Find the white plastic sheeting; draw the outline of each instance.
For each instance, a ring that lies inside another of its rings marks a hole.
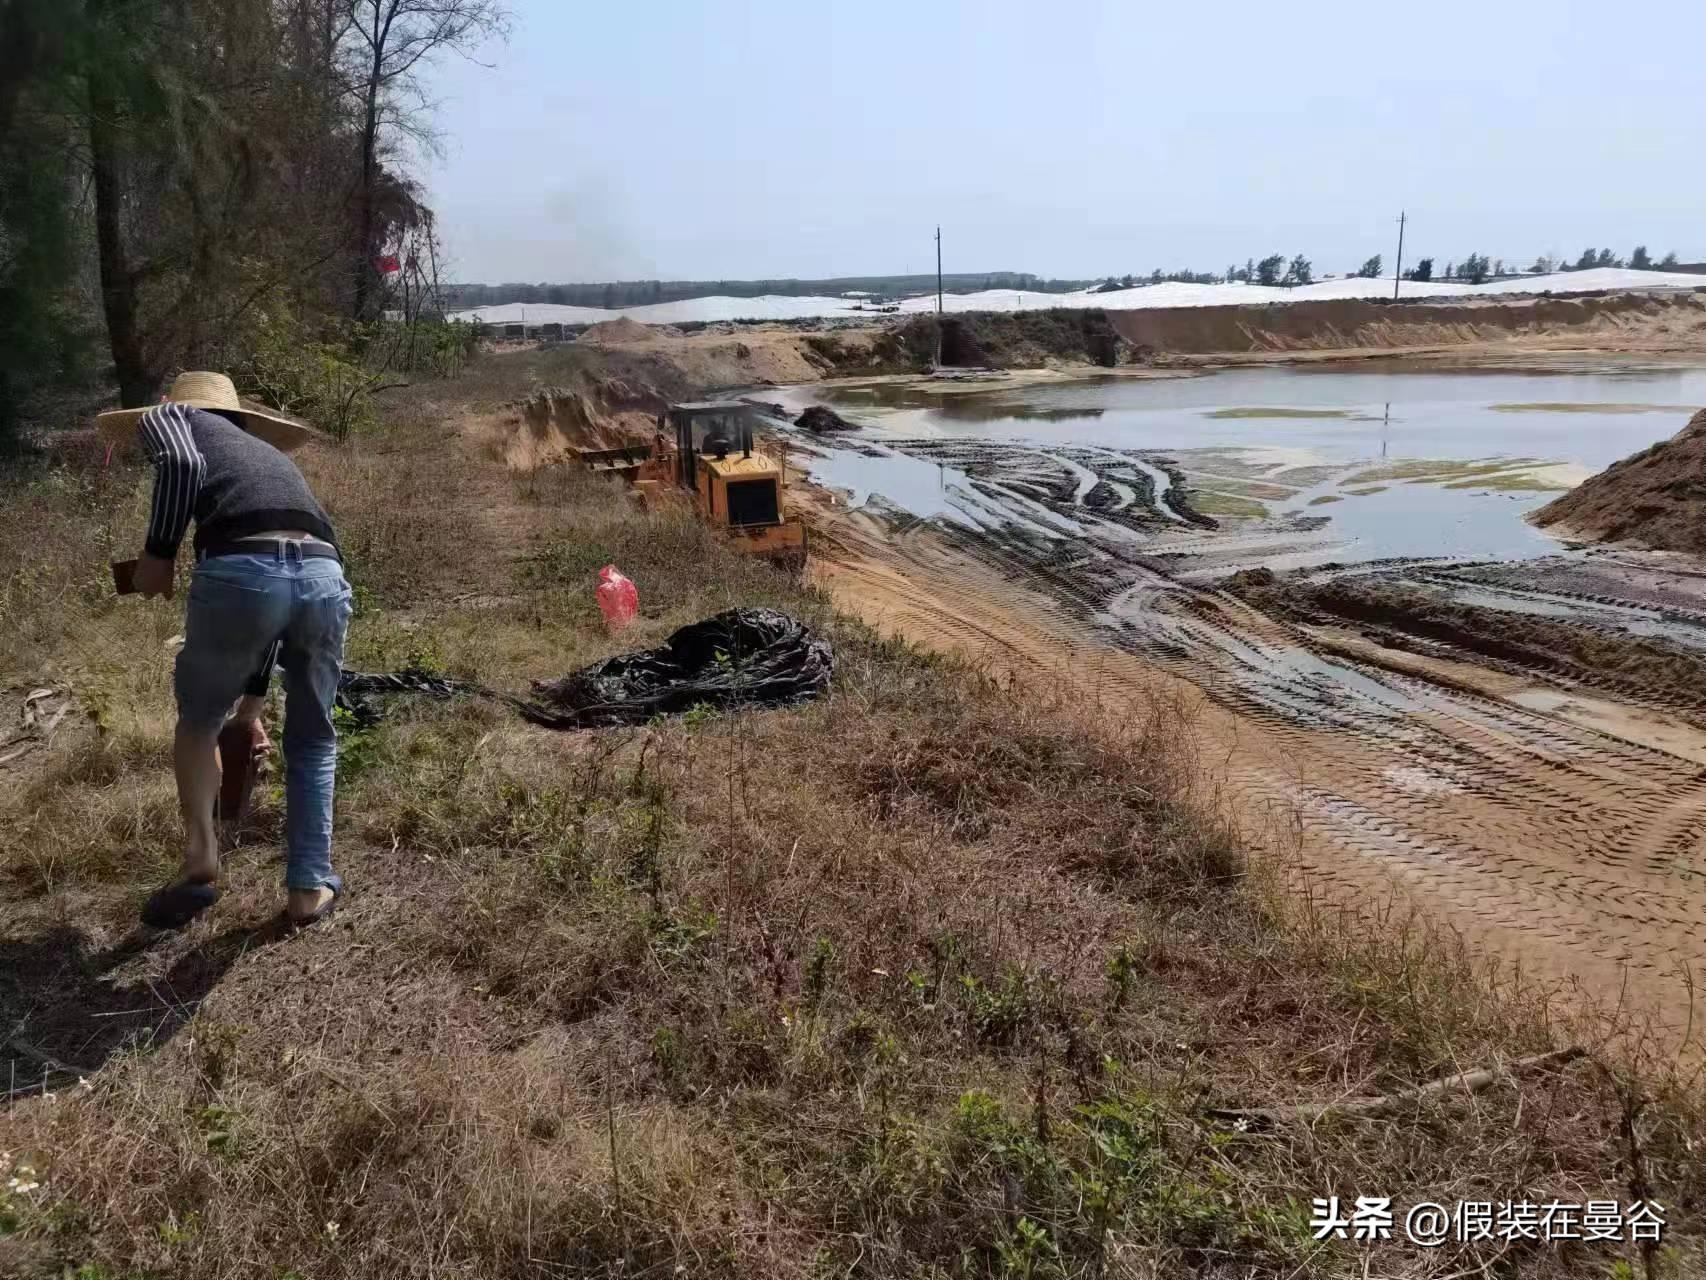
[[[951,312],[1033,310],[1051,308],[1102,308],[1111,310],[1229,305],[1392,296],[1392,279],[1344,278],[1293,288],[1252,285],[1164,283],[1106,292],[1078,291],[1064,294],[1008,290],[944,295],[944,307]],[[585,325],[623,317],[645,324],[663,325],[740,320],[776,320],[870,316],[881,313],[855,310],[851,298],[768,295],[750,298],[713,296],[613,310],[549,304],[506,304],[453,313],[453,318],[491,324],[546,324]],[[1511,279],[1474,286],[1460,283],[1402,281],[1400,296],[1407,299],[1483,297],[1517,293],[1551,292],[1555,294],[1665,288],[1706,288],[1706,275],[1603,268]],[[930,312],[937,306],[933,293],[901,301],[901,313]]]

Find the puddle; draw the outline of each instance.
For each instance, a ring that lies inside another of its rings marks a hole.
[[[926,461],[882,445],[872,444],[857,449],[828,447],[807,462],[806,468],[817,482],[846,493],[852,507],[864,506],[878,495],[895,509],[919,518],[941,518],[973,528],[984,528],[984,523],[971,515],[963,496],[970,493],[970,478],[965,472],[939,463]]]
[[[1524,519],[1524,514],[1548,502],[1553,494],[1541,492],[1485,492],[1432,485],[1395,484],[1378,492],[1357,496],[1330,483],[1301,493],[1283,512],[1304,512],[1329,518],[1322,533],[1339,544],[1333,558],[1344,560],[1373,560],[1420,557],[1460,557],[1468,559],[1514,559],[1555,553],[1559,543]],[[1326,507],[1312,505],[1318,497],[1342,498]]]
[[[1335,368],[1303,366],[1229,370],[1177,380],[1091,377],[1078,381],[953,390],[909,381],[785,388],[770,392],[793,409],[826,402],[865,428],[854,438],[813,441],[823,454],[806,464],[818,480],[894,512],[981,529],[1007,524],[1051,537],[1153,541],[1191,524],[1167,499],[1182,496],[1222,527],[1198,529],[1167,553],[1220,568],[1235,541],[1241,564],[1261,564],[1264,539],[1292,565],[1416,557],[1520,559],[1557,551],[1557,543],[1523,520],[1564,486],[1682,428],[1694,404],[1706,404],[1706,368],[1566,365],[1538,371],[1421,369],[1398,360]]]
[[[1575,461],[1596,470],[1683,427],[1693,407],[1706,405],[1706,368],[1631,366],[1540,372],[1424,370],[1397,360],[1360,363],[1355,367],[1305,366],[1226,370],[1192,378],[1148,379],[1109,377],[947,394],[906,382],[784,389],[802,405],[819,401],[854,411],[848,416],[900,434],[972,434],[1001,439],[1044,438],[1035,424],[1045,423],[1048,441],[1158,450],[1266,444],[1305,448],[1332,460],[1542,458]],[[1209,417],[1230,411],[1248,413],[1253,405],[1261,412],[1296,411],[1309,417]],[[1629,405],[1673,405],[1674,426],[1661,409],[1630,414]],[[1499,410],[1500,405],[1570,406],[1566,409]],[[1350,416],[1319,418],[1323,410]]]

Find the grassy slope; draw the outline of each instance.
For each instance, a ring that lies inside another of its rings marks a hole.
[[[832,634],[840,664],[834,696],[798,710],[704,716],[597,734],[551,735],[480,703],[400,703],[380,728],[345,736],[338,859],[353,896],[332,925],[274,942],[280,812],[275,788],[231,860],[226,901],[185,936],[152,942],[130,935],[136,905],[174,857],[168,653],[178,608],[103,597],[104,560],[141,525],[142,475],[72,463],[10,481],[0,513],[0,664],[10,717],[24,689],[67,683],[81,712],[21,766],[0,773],[1,1003],[18,1082],[33,1083],[42,1053],[99,1070],[88,1085],[17,1098],[0,1116],[0,1150],[40,1171],[40,1190],[0,1194],[0,1275],[158,1276],[961,1275],[1337,1275],[1362,1273],[1360,1247],[1310,1240],[1309,1197],[1630,1199],[1618,1090],[1589,1062],[1371,1120],[1243,1129],[1207,1118],[1204,1107],[1331,1099],[1392,1089],[1567,1038],[1532,1001],[1497,997],[1454,949],[1394,921],[1377,940],[1307,909],[1279,908],[1199,794],[1175,712],[1115,727],[874,637],[768,570],[732,559],[690,517],[638,512],[619,488],[568,472],[509,477],[456,430],[464,408],[576,375],[548,357],[490,361],[464,384],[410,393],[383,437],[311,463],[350,549],[362,598],[348,659],[370,670],[414,661],[512,688],[572,668],[736,601],[783,604]],[[1486,1242],[1432,1252],[1378,1245],[1379,1274],[1605,1274],[1615,1250]],[[1687,1108],[1668,1095],[1637,1122],[1644,1175],[1673,1207],[1699,1196]],[[645,618],[619,641],[603,633],[590,586],[606,560],[639,582]]]

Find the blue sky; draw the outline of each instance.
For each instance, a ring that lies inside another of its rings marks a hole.
[[[489,281],[787,277],[934,270],[933,226],[943,224],[946,269],[1089,276],[1185,267],[1211,271],[1271,252],[1306,253],[1320,271],[1342,272],[1391,247],[1399,207],[1413,219],[1405,257],[1577,255],[1586,243],[1706,260],[1706,76],[1706,10],[1696,3],[1446,0],[1416,7],[1359,3],[1094,3],[1075,0],[755,0],[721,3],[512,0],[515,34],[471,61],[445,59],[433,83],[445,152],[427,174],[458,278]]]

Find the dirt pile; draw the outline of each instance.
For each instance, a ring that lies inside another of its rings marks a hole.
[[[643,325],[626,316],[592,325],[581,333],[577,341],[599,346],[615,346],[645,344],[653,343],[667,337],[679,336],[679,331],[662,326],[656,327]]]
[[[1633,541],[1657,549],[1706,554],[1706,410],[1700,411],[1675,436],[1624,459],[1533,514],[1532,522],[1558,531],[1608,541]]]
[[[801,412],[794,422],[803,429],[817,434],[853,431],[858,429],[858,425],[849,422],[827,406],[813,404]]]
[[[1601,296],[1428,303],[1397,303],[1357,299],[1223,307],[1156,308],[1102,313],[1122,340],[1142,352],[1196,354],[1456,346],[1568,334],[1577,342],[1591,334],[1593,346],[1605,349],[1656,350],[1699,349],[1706,345],[1706,299],[1697,293],[1622,293]]]
[[[844,362],[854,371],[863,371],[876,330],[848,331],[834,347],[834,360],[808,340],[816,335],[783,325],[704,327],[690,331],[668,326],[647,326],[624,316],[585,328],[573,345],[624,369],[642,365],[657,372],[659,381],[704,390],[811,382],[839,372]]]
[[[780,327],[746,329],[738,334],[708,332],[687,334],[643,348],[666,362],[686,384],[704,390],[811,382],[841,372],[837,361],[829,359],[811,343],[812,335]],[[842,358],[854,369],[862,368],[868,357],[874,330],[848,332],[838,346]]]
[[[589,375],[580,387],[549,387],[536,389],[526,400],[513,403],[500,419],[494,443],[496,453],[513,469],[526,470],[555,461],[580,448],[614,448],[648,436],[658,415],[667,407],[667,399],[647,383],[617,376]]]

